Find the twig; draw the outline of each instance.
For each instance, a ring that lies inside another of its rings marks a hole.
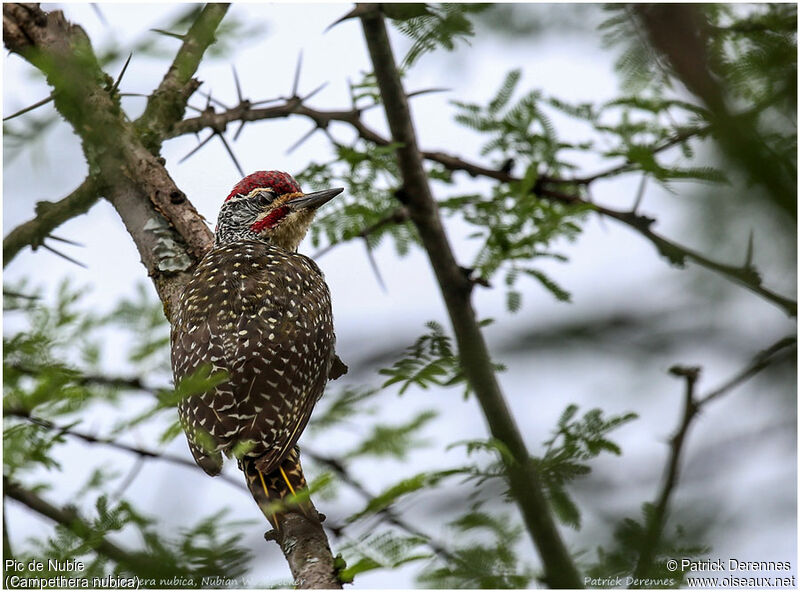
[[[147,386],[140,378],[136,377],[131,378],[125,377],[88,374],[84,374],[78,370],[73,369],[62,365],[58,370],[68,374],[70,379],[79,385],[94,384],[104,385],[116,388],[130,389],[149,393],[157,398],[161,392],[170,389],[164,388],[155,388]],[[28,366],[15,363],[9,363],[6,367],[14,371],[31,376],[41,374],[43,367],[37,366]],[[20,296],[28,298],[39,298],[35,297],[25,296],[11,293],[10,295]]]
[[[36,209],[36,217],[18,226],[3,239],[3,263],[4,267],[26,246],[38,247],[52,231],[66,221],[86,212],[97,202],[100,196],[99,191],[100,184],[93,178],[89,177],[77,188],[70,194],[57,202],[38,202]]]
[[[700,373],[700,367],[675,366],[669,370],[674,375],[685,378],[686,382],[683,408],[678,426],[670,441],[670,453],[665,467],[661,486],[652,507],[652,511],[647,522],[647,533],[639,555],[633,577],[640,580],[646,578],[652,565],[668,517],[669,503],[679,481],[681,459],[689,429],[697,414],[709,403],[720,398],[767,367],[788,357],[795,355],[797,342],[796,337],[787,336],[756,355],[746,367],[720,386],[703,396],[698,397],[695,392]]]
[[[755,293],[784,310],[786,314],[793,317],[797,316],[797,302],[781,295],[763,286],[759,272],[751,265],[737,266],[716,262],[688,248],[663,237],[650,229],[656,220],[632,211],[624,211],[593,204],[575,195],[541,187],[533,189],[537,195],[571,205],[584,205],[600,214],[614,219],[635,230],[654,245],[660,254],[673,264],[682,267],[688,260],[717,273]]]
[[[664,473],[663,482],[647,522],[647,534],[643,543],[633,575],[636,580],[640,580],[645,577],[649,570],[665,524],[668,504],[672,493],[677,484],[681,456],[687,433],[692,421],[699,410],[695,396],[695,386],[700,374],[700,367],[687,367],[675,366],[669,370],[674,375],[684,377],[686,381],[686,386],[682,416],[678,429],[671,439],[671,452]]]
[[[788,336],[780,340],[770,347],[756,355],[750,364],[739,373],[715,389],[711,391],[699,399],[698,406],[703,406],[716,399],[724,395],[770,365],[782,359],[793,355],[793,351],[796,350],[797,340],[795,336]]]
[[[50,430],[79,439],[90,444],[98,444],[133,454],[140,458],[158,460],[180,465],[195,470],[200,470],[200,466],[186,458],[159,451],[154,451],[122,443],[109,438],[101,438],[63,426],[59,426],[51,421],[43,418],[32,416],[25,410],[5,409],[3,415],[17,417],[44,428]],[[219,478],[223,481],[249,494],[244,483],[220,473]]]
[[[407,208],[400,206],[379,220],[361,230],[357,236],[365,239],[370,235],[386,226],[390,224],[399,224],[408,221],[409,217]],[[317,259],[330,251],[336,244],[332,244],[316,252],[313,256],[314,259]]]
[[[397,70],[382,15],[375,6],[361,4],[371,9],[360,18],[392,137],[399,146],[396,152],[404,187],[397,194],[398,198],[408,209],[411,220],[417,229],[434,271],[447,307],[458,346],[461,366],[481,405],[492,435],[508,447],[512,458],[503,457],[512,492],[522,512],[524,520],[541,556],[547,584],[559,588],[582,588],[582,580],[558,532],[538,474],[497,381],[483,336],[471,305],[472,284],[464,275],[456,261],[429,187],[408,106],[408,101]]]

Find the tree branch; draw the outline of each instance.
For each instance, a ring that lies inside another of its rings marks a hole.
[[[624,211],[606,207],[584,200],[579,196],[554,190],[542,186],[534,188],[534,193],[543,197],[573,205],[585,205],[600,214],[612,218],[633,229],[653,244],[661,255],[674,265],[683,266],[687,259],[705,268],[716,272],[780,307],[789,316],[797,316],[797,302],[762,286],[760,274],[748,261],[741,267],[716,262],[684,246],[665,238],[651,230],[656,220],[633,211]]]
[[[3,264],[4,268],[25,246],[31,246],[34,250],[43,243],[53,230],[65,222],[79,215],[86,213],[100,198],[99,184],[94,178],[89,177],[77,188],[67,196],[56,202],[41,201],[36,204],[36,217],[20,225],[11,231],[3,240]]]
[[[135,122],[139,137],[152,153],[157,155],[164,139],[172,126],[183,118],[188,98],[201,84],[192,77],[206,49],[214,41],[214,33],[227,9],[228,4],[208,4],[201,12],[185,37],[182,45],[160,85],[149,98],[145,111]],[[90,176],[71,195],[55,204],[44,202],[37,204],[36,217],[13,230],[4,240],[4,266],[8,264],[24,246],[30,245],[35,249],[51,231],[64,222],[87,211],[100,197],[100,183]],[[179,191],[169,191],[169,204],[161,200],[161,207],[173,210],[172,205],[180,205],[184,200],[183,194]],[[172,211],[173,216],[181,213]]]
[[[194,470],[200,470],[199,466],[194,462],[186,458],[159,451],[154,451],[122,443],[109,438],[102,438],[66,427],[58,425],[49,420],[39,417],[32,416],[27,410],[19,409],[3,409],[3,415],[7,417],[18,417],[43,428],[76,438],[91,444],[98,444],[133,454],[141,458],[160,460],[184,466]],[[223,474],[217,476],[223,481],[249,494],[243,482],[231,478]]]
[[[201,83],[193,78],[206,50],[215,40],[215,33],[229,7],[227,3],[208,3],[202,10],[184,37],[183,42],[172,63],[158,87],[148,98],[145,110],[135,124],[148,147],[155,153],[159,151],[162,142],[169,134],[174,125],[182,120],[188,100]]]
[[[504,459],[513,494],[522,512],[524,520],[541,556],[547,583],[556,588],[577,588],[582,586],[581,580],[556,528],[538,473],[531,461],[524,442],[497,382],[487,348],[471,304],[471,283],[457,264],[441,222],[436,204],[429,187],[407,102],[395,63],[382,15],[376,5],[360,18],[393,140],[398,143],[397,156],[404,185],[397,198],[408,208],[410,218],[417,229],[434,271],[447,307],[458,346],[461,365],[480,403],[492,435],[508,447],[514,459]]]
[[[656,554],[668,516],[669,503],[679,481],[680,467],[683,452],[688,432],[693,421],[701,410],[709,403],[720,398],[767,367],[792,355],[796,350],[797,339],[791,335],[780,340],[765,350],[757,354],[745,368],[720,386],[702,397],[696,396],[695,392],[701,369],[697,367],[675,366],[669,370],[674,375],[685,378],[686,384],[683,408],[678,426],[670,441],[670,452],[664,471],[660,487],[647,522],[647,533],[638,558],[633,577],[641,581],[646,578]]]
[[[211,234],[198,214],[172,180],[163,165],[141,142],[134,128],[121,111],[118,93],[110,93],[114,83],[100,68],[85,32],[80,27],[68,23],[60,11],[46,13],[35,5],[3,4],[4,41],[9,50],[20,55],[42,71],[53,89],[55,107],[72,126],[81,139],[90,170],[97,171],[98,179],[106,188],[106,195],[121,216],[164,303],[167,317],[189,275],[188,271],[211,245]]]
[[[790,316],[797,316],[797,303],[763,286],[758,271],[749,264],[741,267],[716,262],[690,249],[659,235],[650,229],[656,220],[631,211],[618,210],[590,202],[581,197],[577,191],[566,193],[559,186],[588,186],[595,181],[635,170],[629,161],[592,174],[579,177],[559,178],[541,175],[532,193],[541,198],[566,204],[587,206],[597,213],[611,218],[627,226],[642,235],[658,249],[659,253],[673,264],[681,266],[688,260],[724,276],[783,309]],[[391,142],[361,121],[362,109],[340,110],[320,110],[305,106],[299,98],[286,98],[282,104],[262,109],[252,109],[250,101],[242,101],[239,105],[218,113],[208,108],[199,116],[184,120],[173,127],[171,137],[200,131],[207,128],[223,134],[229,123],[285,118],[298,115],[312,120],[319,129],[326,129],[332,121],[350,125],[362,139],[385,147]],[[462,171],[473,177],[485,177],[504,183],[518,183],[522,180],[505,170],[487,167],[441,151],[419,151],[423,158],[436,163],[453,172]],[[711,125],[683,130],[653,148],[653,153],[659,153],[691,138],[709,134],[712,129]],[[318,256],[325,254],[333,245],[319,251]],[[365,228],[361,234],[372,232],[371,228]]]
[[[280,516],[280,528],[277,532],[273,530],[265,533],[265,539],[274,540],[278,543],[289,565],[296,587],[302,589],[342,589],[342,583],[338,578],[335,560],[332,555],[327,537],[319,521],[312,520],[298,513],[288,512]],[[314,512],[313,503],[309,502]]]
[[[67,507],[59,507],[51,504],[36,494],[4,476],[3,481],[3,494],[17,501],[37,513],[63,526],[80,538],[84,540],[87,545],[97,553],[110,559],[125,569],[139,576],[159,573],[159,567],[158,562],[153,561],[143,554],[128,550],[112,542],[106,537],[102,536],[83,519],[79,515],[75,509]]]
[[[100,68],[85,32],[80,27],[68,23],[60,11],[45,13],[37,5],[3,4],[4,43],[9,50],[18,54],[42,71],[53,88],[55,107],[80,136],[90,170],[95,170],[107,191],[106,196],[118,212],[136,245],[145,266],[155,285],[169,320],[194,266],[212,245],[213,237],[202,218],[170,177],[157,151],[171,126],[182,118],[188,97],[198,86],[191,78],[228,6],[209,4],[200,14],[187,34],[172,66],[149,101],[145,112],[136,125],[129,122],[121,110],[113,82]],[[328,564],[333,575],[333,560],[321,525],[287,513],[281,525],[282,548],[298,581],[320,585],[319,568]],[[325,587],[334,587],[337,581],[328,579]]]

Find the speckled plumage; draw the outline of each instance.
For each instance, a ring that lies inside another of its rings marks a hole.
[[[320,270],[311,259],[259,241],[245,240],[214,248],[198,266],[184,293],[174,324],[173,355],[176,381],[194,372],[204,363],[211,364],[213,371],[226,370],[229,379],[205,394],[185,399],[179,405],[180,420],[186,426],[192,452],[199,465],[212,475],[218,473],[222,464],[221,452],[232,452],[234,446],[250,442],[254,444],[247,456],[264,459],[259,465],[263,472],[270,472],[296,442],[310,416],[311,409],[323,392],[332,358],[334,345],[330,295]],[[214,439],[214,451],[205,451],[191,434],[201,429]]]
[[[224,454],[238,457],[254,495],[262,508],[276,490],[284,498],[279,481],[289,481],[288,490],[306,486],[295,445],[325,387],[334,357],[335,339],[329,290],[320,269],[311,259],[293,251],[313,217],[313,210],[284,213],[277,210],[300,192],[282,195],[270,187],[259,190],[267,173],[260,172],[254,187],[248,177],[233,190],[221,210],[215,245],[196,268],[179,302],[171,332],[173,372],[176,384],[208,364],[212,371],[227,371],[227,379],[208,391],[182,399],[177,409],[195,460],[210,476],[220,473]],[[282,188],[297,189],[296,182],[287,175]],[[277,225],[267,225],[262,222],[271,211]]]

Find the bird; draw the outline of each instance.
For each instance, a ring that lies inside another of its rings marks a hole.
[[[303,194],[297,181],[288,173],[273,170],[251,173],[233,187],[220,209],[212,248],[196,266],[178,301],[170,333],[172,369],[176,386],[191,376],[220,376],[218,384],[180,399],[177,412],[195,461],[209,476],[220,474],[225,456],[236,458],[254,499],[275,530],[279,529],[277,517],[279,513],[298,510],[310,518],[315,516],[308,501],[289,503],[307,486],[301,465],[297,443],[329,378],[337,378],[348,369],[336,355],[330,291],[320,269],[312,259],[296,252],[318,209],[343,191],[341,187]]]

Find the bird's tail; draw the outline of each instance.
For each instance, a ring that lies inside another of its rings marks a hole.
[[[275,529],[279,531],[278,518],[280,514],[291,512],[298,512],[312,519],[317,515],[308,498],[302,499],[297,499],[298,495],[308,488],[302,469],[299,456],[299,449],[294,447],[277,468],[269,473],[264,473],[258,469],[258,459],[243,457],[241,465],[250,491],[259,507]]]

